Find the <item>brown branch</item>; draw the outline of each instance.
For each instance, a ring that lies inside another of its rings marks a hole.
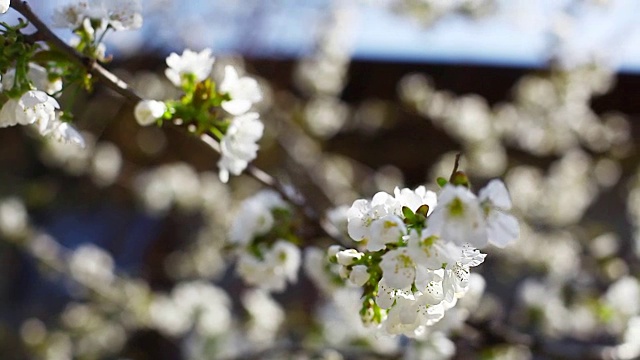
[[[38,40],[45,41],[50,45],[62,52],[72,61],[83,67],[92,75],[102,82],[108,87],[115,91],[133,103],[137,103],[143,99],[133,91],[130,88],[126,83],[110,72],[101,65],[94,59],[84,55],[66,43],[51,31],[47,25],[34,13],[29,5],[26,1],[14,1],[11,2],[11,7],[24,16],[36,29],[36,33],[29,35],[29,40]]]
[[[126,82],[122,80],[98,63],[96,59],[86,56],[67,44],[55,34],[48,27],[31,9],[27,2],[13,0],[10,6],[21,14],[36,28],[36,32],[27,36],[29,41],[45,41],[66,55],[69,59],[85,69],[93,76],[106,86],[122,96],[131,103],[136,104],[144,99],[133,91]],[[318,224],[319,235],[328,236],[338,242],[342,242],[328,223],[322,222],[320,218],[311,207],[306,204],[306,200],[296,191],[291,187],[286,186],[270,175],[256,166],[250,164],[246,172],[256,180],[280,193],[283,198],[293,204],[300,212],[307,222]],[[220,153],[220,149],[216,141],[210,135],[204,135],[199,138],[216,152]],[[189,134],[189,131],[180,126],[167,122],[171,126]]]

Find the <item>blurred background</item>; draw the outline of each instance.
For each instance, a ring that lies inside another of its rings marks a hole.
[[[640,91],[640,3],[633,0],[407,0],[203,1],[143,0],[144,25],[140,30],[111,33],[104,40],[113,59],[107,66],[145,98],[168,99],[179,96],[163,74],[168,53],[212,48],[215,59],[213,79],[220,80],[224,64],[232,64],[259,80],[265,98],[257,105],[266,128],[255,164],[283,182],[297,187],[316,215],[394,187],[434,186],[436,176],[449,176],[456,152],[463,153],[462,168],[469,173],[476,190],[496,176],[505,179],[521,222],[521,239],[508,249],[487,249],[487,261],[476,270],[482,275],[476,299],[463,305],[458,317],[419,341],[400,338],[381,340],[358,324],[357,294],[325,290],[301,269],[298,283],[272,297],[250,289],[237,275],[224,240],[240,202],[262,188],[250,176],[235,177],[227,188],[217,180],[217,154],[203,144],[176,130],[136,125],[132,104],[100,85],[94,93],[64,91],[61,107],[72,110],[76,124],[89,143],[84,151],[40,140],[21,127],[0,130],[0,264],[0,359],[250,359],[255,358],[372,359],[537,359],[638,358],[640,351],[640,288],[638,281],[640,246],[640,186],[636,148]],[[29,0],[34,11],[50,24],[53,9],[68,3],[62,0]],[[301,247],[325,247],[332,242],[309,229]],[[26,240],[17,236],[26,226],[39,229],[38,235]],[[64,40],[72,38],[68,29],[55,29]],[[170,297],[180,299],[169,305],[158,300]],[[18,16],[10,11],[3,20],[11,22]]]

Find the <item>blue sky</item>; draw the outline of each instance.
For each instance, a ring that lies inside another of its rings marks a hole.
[[[411,18],[392,13],[382,6],[369,5],[374,2],[315,0],[217,0],[213,1],[195,0],[187,1],[143,0],[148,13],[146,27],[142,31],[113,34],[110,38],[110,50],[135,51],[139,46],[151,44],[170,50],[177,50],[186,46],[194,48],[212,47],[216,53],[249,53],[253,56],[288,57],[308,54],[321,27],[326,21],[332,4],[345,4],[349,7],[350,29],[343,34],[355,57],[392,61],[479,63],[528,66],[541,65],[549,58],[550,30],[555,29],[567,39],[559,52],[569,65],[596,58],[618,68],[630,71],[640,71],[640,2],[636,0],[582,0],[580,5],[567,11],[567,6],[576,0],[497,0],[497,12],[485,18],[472,20],[456,16],[448,17],[427,29]],[[47,18],[53,6],[64,4],[69,0],[32,0],[33,6]],[[609,6],[599,6],[598,2],[608,2]],[[563,15],[562,9],[571,16]]]

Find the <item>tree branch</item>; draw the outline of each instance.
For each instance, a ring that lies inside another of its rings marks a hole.
[[[130,88],[127,83],[123,81],[106,69],[95,60],[82,54],[66,43],[50,30],[48,26],[32,11],[30,5],[25,1],[14,1],[11,2],[11,7],[24,16],[36,29],[36,33],[29,35],[32,40],[38,40],[45,41],[49,44],[65,54],[68,58],[84,68],[91,74],[107,86],[131,102],[136,103],[143,99],[133,91]]]
[[[133,91],[126,82],[122,80],[101,65],[97,60],[84,55],[66,43],[50,30],[48,26],[33,12],[27,1],[11,1],[11,7],[24,16],[36,29],[35,33],[28,35],[28,41],[44,41],[62,52],[72,61],[84,68],[106,86],[122,96],[134,105],[144,99]],[[312,208],[306,204],[305,198],[291,186],[286,186],[264,171],[250,163],[246,171],[253,178],[276,191],[285,199],[294,205],[300,212],[307,222],[318,225],[319,233],[315,234],[332,238],[337,242],[342,243],[341,239],[331,225],[322,221]],[[199,138],[216,152],[220,153],[220,148],[217,142],[208,134],[204,134]],[[186,129],[170,122],[165,122],[171,126],[177,128],[183,132],[190,133]]]

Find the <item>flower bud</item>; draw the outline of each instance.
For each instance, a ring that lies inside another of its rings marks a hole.
[[[154,100],[144,100],[139,102],[136,106],[134,110],[134,114],[137,122],[142,126],[147,126],[152,124],[164,115],[165,111],[167,110],[166,106],[163,102]]]
[[[359,259],[363,254],[354,249],[349,249],[345,250],[339,251],[336,255],[338,263],[344,266],[347,266],[353,264],[355,260]]]
[[[354,265],[349,276],[349,280],[353,285],[358,286],[363,286],[369,279],[369,275],[367,271],[368,269],[366,265]]]
[[[327,253],[327,254],[329,258],[332,258],[343,248],[339,245],[332,245],[328,248]]]
[[[350,275],[350,270],[345,266],[341,266],[339,269],[339,274],[342,279],[348,279]]]

